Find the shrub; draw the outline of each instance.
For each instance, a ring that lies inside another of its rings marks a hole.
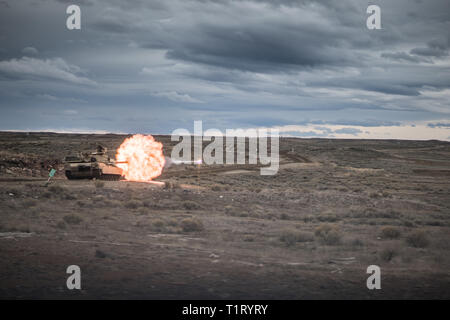
[[[60,221],[56,224],[56,228],[61,229],[66,229],[66,223],[64,221]]]
[[[380,258],[384,261],[388,262],[392,260],[396,255],[397,257],[397,251],[393,248],[386,248],[382,250],[380,254]]]
[[[125,203],[125,207],[129,209],[136,209],[141,206],[141,203],[139,201],[135,200],[130,200]]]
[[[178,226],[178,221],[175,219],[169,219],[166,221],[167,225],[174,227]]]
[[[61,187],[63,186],[55,185],[51,185],[53,186],[48,187],[48,189],[51,193],[59,195],[64,193],[65,192],[65,188]]]
[[[199,204],[193,201],[188,200],[183,203],[183,207],[188,210],[192,210],[199,209],[202,207]]]
[[[43,193],[42,196],[43,198],[47,198],[47,199],[51,198],[52,194],[51,192],[47,191]]]
[[[319,239],[321,242],[327,245],[336,245],[340,244],[341,240],[341,235],[339,230],[335,225],[325,224],[320,224],[315,230],[315,234]]]
[[[84,207],[86,204],[87,203],[83,200],[79,200],[75,203],[80,207]]]
[[[107,256],[107,254],[102,251],[97,249],[95,253],[95,256],[98,258],[106,258]]]
[[[413,232],[412,232],[407,236],[406,241],[408,245],[417,248],[423,248],[428,246],[429,245],[429,241],[427,236],[425,232],[421,231],[415,231]]]
[[[75,196],[71,193],[67,192],[63,192],[65,193],[61,194],[61,198],[65,199],[66,200],[75,200],[77,199],[76,196]]]
[[[313,241],[313,237],[311,233],[306,233],[294,230],[286,230],[284,231],[283,231],[279,238],[279,240],[288,246],[291,246],[298,242],[304,242]]]
[[[381,236],[382,238],[391,239],[396,239],[400,237],[401,233],[399,229],[395,227],[390,226],[386,226],[381,229]]]
[[[65,216],[64,215],[63,220],[68,224],[78,224],[82,222],[83,220],[82,218],[74,214],[70,214]]]
[[[352,239],[350,242],[351,246],[357,247],[361,247],[364,246],[364,242],[360,239],[358,238],[354,238],[356,239]]]
[[[246,235],[245,237],[244,235],[243,241],[247,242],[251,242],[255,241],[255,238],[254,237],[250,235]]]
[[[204,230],[204,226],[201,220],[200,220],[196,218],[186,218],[181,221],[181,227],[184,232],[193,232],[200,231]]]
[[[163,220],[159,219],[155,220],[154,220],[152,224],[155,228],[160,229],[161,229],[165,226],[165,222]]]

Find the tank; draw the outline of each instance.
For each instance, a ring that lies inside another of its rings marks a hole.
[[[98,146],[96,152],[86,153],[82,153],[82,152],[75,156],[67,156],[64,161],[64,166],[65,174],[68,179],[90,179],[115,180],[120,180],[122,176],[122,169],[116,166],[117,162],[108,156],[106,147]]]

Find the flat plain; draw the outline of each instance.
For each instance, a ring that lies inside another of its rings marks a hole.
[[[172,165],[157,180],[165,184],[93,180],[66,180],[62,161],[66,155],[95,149],[98,144],[106,145],[112,157],[126,135],[109,135],[2,132],[0,138],[0,298],[16,299],[35,298],[89,299],[93,298],[206,299],[450,299],[450,143],[439,141],[351,140],[282,138],[280,142],[280,168],[275,176],[261,176],[256,165]],[[82,290],[68,290],[66,268],[70,265],[81,266]],[[368,265],[378,265],[381,269],[381,290],[368,290],[366,285]],[[154,136],[164,144],[164,155],[169,156],[174,145],[169,136]],[[55,178],[46,186],[48,172],[52,167],[58,170]]]

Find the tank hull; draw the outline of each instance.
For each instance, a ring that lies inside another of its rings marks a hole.
[[[66,157],[64,171],[65,169],[65,174],[68,179],[91,179],[114,180],[119,180],[122,176],[122,169],[116,166],[114,162],[109,159],[110,158],[103,153],[91,153],[91,154],[78,157]]]

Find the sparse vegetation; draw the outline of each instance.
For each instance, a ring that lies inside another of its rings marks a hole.
[[[64,221],[60,221],[56,224],[56,228],[61,229],[66,229],[66,227],[67,227],[65,222]]]
[[[255,286],[249,286],[244,277],[251,272],[259,282],[264,275],[264,282],[257,289],[277,289],[262,294],[286,293],[286,297],[304,297],[303,292],[311,292],[334,298],[341,293],[347,297],[365,298],[369,292],[363,290],[365,267],[371,264],[385,266],[393,281],[400,280],[403,290],[382,290],[383,298],[413,296],[423,289],[422,297],[439,297],[447,280],[439,276],[449,270],[450,260],[448,249],[450,219],[448,215],[448,173],[443,171],[450,145],[437,142],[436,161],[424,162],[402,161],[407,158],[430,159],[433,147],[429,142],[396,141],[363,141],[385,152],[382,161],[368,157],[362,152],[347,154],[346,147],[364,142],[320,139],[289,139],[288,144],[294,146],[298,154],[310,159],[311,163],[292,162],[285,152],[289,149],[284,137],[280,139],[280,155],[282,159],[279,172],[273,176],[263,176],[256,170],[247,174],[226,171],[246,170],[245,166],[226,165],[216,173],[213,166],[173,166],[164,171],[159,181],[171,181],[165,187],[155,184],[93,180],[65,180],[62,163],[58,165],[58,175],[44,188],[48,170],[40,169],[42,151],[62,159],[64,152],[88,151],[96,146],[97,140],[106,140],[112,155],[124,137],[119,135],[43,135],[41,139],[31,134],[18,150],[25,148],[38,155],[33,177],[18,167],[6,175],[5,170],[13,165],[12,156],[22,160],[8,146],[10,138],[3,140],[0,168],[0,227],[0,239],[7,258],[0,264],[5,280],[11,273],[21,283],[7,280],[3,290],[27,296],[27,289],[20,287],[34,276],[24,272],[37,260],[47,267],[41,270],[52,270],[53,256],[59,261],[71,263],[70,257],[85,257],[85,264],[93,263],[101,267],[107,263],[107,269],[91,268],[90,275],[106,282],[119,270],[117,282],[111,283],[111,292],[136,294],[132,288],[137,288],[139,277],[148,275],[149,265],[153,273],[164,278],[151,293],[158,291],[165,280],[175,292],[179,283],[186,283],[183,265],[194,270],[188,277],[196,280],[195,293],[202,294],[213,282],[225,287],[223,291],[207,292],[212,297],[222,298],[222,294],[236,292],[246,294]],[[42,288],[62,285],[52,282],[53,277],[42,273]],[[303,282],[304,291],[288,281],[306,277],[314,280]],[[170,155],[170,137],[158,136],[164,144],[165,154]],[[337,289],[322,282],[333,278],[344,284]],[[99,290],[87,290],[84,295],[90,299],[92,292],[105,293]],[[121,279],[132,278],[136,287]],[[49,142],[45,150],[35,145]],[[56,289],[42,294],[59,294]],[[243,281],[228,281],[235,276]],[[422,167],[420,174],[412,172]],[[315,290],[324,284],[324,290]],[[390,160],[391,151],[396,157]],[[210,272],[205,279],[201,275]]]
[[[188,201],[184,201],[183,206],[185,209],[190,210],[194,210],[201,209],[201,207],[198,203],[193,201],[187,200]]]
[[[129,209],[135,209],[139,208],[142,204],[140,201],[134,200],[130,200],[126,202],[125,202],[124,206]]]
[[[310,233],[303,232],[295,230],[287,230],[283,231],[279,238],[281,242],[288,246],[291,246],[298,242],[306,242],[313,241],[314,239],[313,235]]]
[[[362,247],[364,246],[364,242],[360,239],[359,238],[355,238],[350,241],[350,245],[354,247]]]
[[[69,214],[65,216],[64,215],[63,220],[68,224],[80,224],[83,220],[80,216],[73,214]]]
[[[381,237],[387,239],[396,239],[400,237],[401,233],[401,232],[398,228],[391,226],[386,226],[381,229]]]
[[[380,257],[383,261],[388,262],[390,262],[394,257],[398,255],[398,253],[396,249],[388,247],[389,248],[384,248],[380,253]]]
[[[183,219],[180,224],[183,231],[186,232],[196,232],[204,230],[204,226],[202,221],[197,218],[185,218],[187,219]]]
[[[57,185],[52,185],[48,187],[49,192],[50,192],[56,195],[63,195],[61,194],[65,193],[66,189],[64,187]]]
[[[423,248],[428,246],[429,245],[429,241],[427,236],[425,232],[417,230],[418,231],[414,231],[407,235],[406,240],[407,244],[412,247],[419,248]]]
[[[32,199],[28,199],[24,201],[23,202],[23,206],[26,208],[28,208],[36,206],[38,202],[36,200]]]
[[[341,242],[342,235],[341,235],[340,231],[337,226],[329,224],[320,224],[315,230],[315,235],[319,240],[321,242],[327,245],[339,245]]]
[[[157,219],[152,222],[152,225],[156,230],[161,231],[162,231],[162,230],[166,224],[164,220],[160,219]]]
[[[102,258],[102,259],[107,257],[107,254],[106,253],[102,251],[97,249],[95,253],[95,256],[98,258]]]

